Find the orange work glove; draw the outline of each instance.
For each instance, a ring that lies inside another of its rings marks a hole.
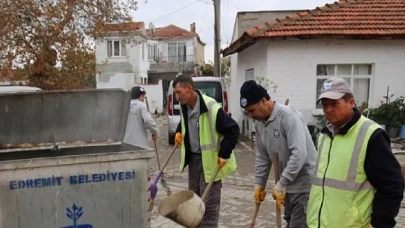
[[[183,137],[182,139],[182,134],[178,132],[178,133],[175,134],[175,143],[179,145],[183,144],[182,143]]]
[[[219,164],[220,168],[223,168],[226,164],[228,159],[225,159],[218,157],[217,162]]]
[[[277,208],[280,212],[281,210],[281,206],[284,204],[286,192],[286,188],[283,186],[278,182],[277,183],[273,190],[272,191],[273,200],[274,198],[276,201]]]
[[[255,186],[255,190],[254,194],[255,202],[256,204],[260,204],[263,200],[264,201],[266,194],[267,194],[263,186],[258,184],[256,185]]]

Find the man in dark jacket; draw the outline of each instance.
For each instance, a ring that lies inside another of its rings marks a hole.
[[[404,181],[399,164],[392,152],[390,146],[390,140],[387,134],[380,125],[362,115],[356,107],[354,98],[349,84],[344,79],[333,77],[325,81],[321,90],[321,94],[318,100],[321,104],[326,118],[330,124],[323,129],[318,141],[318,154],[317,168],[313,185],[311,189],[307,213],[307,223],[310,228],[326,227],[330,228],[353,227],[365,228],[371,226],[377,228],[391,228],[396,226],[395,218],[399,211],[404,192]]]
[[[173,89],[177,99],[181,105],[181,121],[178,126],[176,136],[176,144],[181,144],[181,161],[180,168],[182,172],[188,164],[189,182],[189,190],[194,191],[197,195],[201,197],[217,166],[221,167],[220,171],[213,184],[211,189],[208,193],[205,203],[206,210],[201,223],[201,227],[218,227],[218,223],[220,208],[222,182],[221,180],[237,169],[235,157],[233,151],[237,143],[240,132],[238,124],[228,115],[224,112],[220,105],[212,98],[202,94],[199,90],[195,90],[192,78],[184,75],[179,75],[173,82]]]

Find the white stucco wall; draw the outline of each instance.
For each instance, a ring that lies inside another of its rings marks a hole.
[[[126,46],[126,50],[127,56],[112,57],[108,57],[107,52],[107,41],[104,41],[100,42],[96,42],[96,62],[97,64],[101,64],[107,61],[112,63],[115,62],[129,62],[133,65],[134,71],[134,72],[139,71],[140,64],[142,59],[141,58],[141,44],[139,43],[127,43]],[[109,40],[119,40],[122,38],[118,37],[110,37]]]
[[[157,113],[162,113],[163,109],[163,95],[162,82],[160,79],[158,84],[142,85],[138,85],[144,87],[145,89],[147,98],[149,105],[149,109],[151,113],[154,113],[156,109],[159,112]]]
[[[115,77],[111,77],[109,82],[103,82],[97,83],[97,88],[118,88],[115,86],[120,85],[120,89],[124,83],[133,83],[129,85],[125,84],[125,87],[132,87],[134,82],[140,82],[140,77],[147,78],[147,73],[149,68],[148,51],[145,39],[142,43],[127,42],[126,47],[126,56],[122,56],[108,57],[107,50],[107,41],[103,41],[96,42],[96,64],[104,64],[105,69],[106,68],[110,67],[108,71],[112,73]],[[111,63],[128,63],[132,65],[132,72],[123,72],[123,69],[112,67]],[[108,38],[108,40],[120,40],[121,38],[117,36],[113,36]],[[142,53],[143,49],[145,51],[143,59],[142,57]],[[143,42],[144,49],[141,47]]]
[[[138,50],[131,50],[130,56],[131,55],[138,55],[137,58],[139,58],[139,72],[135,71],[135,75],[138,76],[140,77],[138,78],[148,78],[148,72],[150,64],[149,60],[148,59],[148,47],[146,39],[143,43],[136,46],[132,48]],[[142,57],[142,52],[144,52],[144,54]],[[142,48],[142,51],[139,50]],[[138,83],[140,82],[138,81],[137,81]],[[143,48],[142,46],[143,44]]]
[[[405,41],[392,41],[388,40],[370,41],[348,40],[337,41],[319,40],[313,40],[309,41],[274,41],[268,43],[268,57],[267,61],[270,78],[278,85],[274,98],[279,101],[283,101],[287,98],[290,98],[290,103],[302,111],[308,121],[312,121],[312,114],[320,111],[315,109],[316,93],[316,68],[317,64],[374,64],[370,85],[369,102],[370,106],[378,106],[386,93],[387,86],[390,86],[390,94],[395,94],[395,97],[405,94],[405,77],[404,73],[405,65]]]
[[[260,41],[251,47],[231,56],[231,81],[229,101],[230,105],[230,111],[234,119],[241,125],[243,118],[247,118],[243,114],[242,110],[240,107],[240,88],[245,80],[245,71],[252,68],[254,69],[254,77],[265,77],[267,74],[267,41]],[[251,57],[254,56],[254,58]]]
[[[242,76],[238,75],[238,69],[237,65],[238,61],[238,53],[234,53],[236,54],[231,55],[231,66],[230,77],[229,82],[230,80],[228,91],[229,94],[239,94],[239,87],[238,89],[239,84],[239,80],[242,80]],[[232,115],[233,118],[237,119],[237,116],[234,116],[240,111],[239,106],[239,99],[235,98],[235,96],[231,97],[230,96],[228,97],[229,101],[229,111]],[[241,79],[238,78],[240,77]]]
[[[131,89],[134,85],[135,83],[134,78],[132,73],[115,73],[115,74],[111,76],[109,81],[108,82],[104,82],[99,80],[97,80],[97,88],[100,89],[114,88],[118,88],[126,90],[126,91]],[[97,78],[99,77],[98,75]]]
[[[148,72],[150,68],[150,63],[148,56],[148,44],[157,44],[158,54],[164,60],[168,60],[168,43],[175,42],[186,42],[187,61],[194,61],[195,45],[195,38],[183,39],[176,39],[168,41],[146,40],[142,38],[142,43],[131,42],[126,44],[126,56],[112,57],[108,57],[107,52],[107,41],[100,41],[96,42],[96,64],[100,65],[105,64],[100,68],[109,69],[100,72],[108,72],[108,76],[104,75],[102,80],[100,80],[100,75],[98,71],[96,76],[97,80],[97,88],[131,88],[136,83],[149,82],[146,80],[142,80],[142,78],[147,79],[148,77]],[[121,68],[123,63],[131,64],[131,70]],[[107,39],[110,40],[120,40],[121,38],[117,36],[112,36]],[[116,63],[121,63],[117,65]]]
[[[405,94],[405,41],[401,40],[394,41],[390,40],[369,41],[349,40],[306,40],[287,41],[269,41],[256,44],[246,49],[238,54],[238,83],[233,82],[232,87],[239,83],[239,89],[244,77],[244,71],[252,67],[263,69],[267,69],[262,74],[266,74],[276,87],[268,90],[273,99],[279,102],[284,102],[289,97],[290,103],[301,111],[309,122],[313,121],[313,114],[317,114],[322,113],[315,108],[316,94],[316,68],[317,64],[374,64],[370,85],[370,106],[378,106],[385,95],[388,86],[390,86],[390,94],[395,94],[394,98]],[[235,105],[239,98],[239,96],[231,101],[233,113],[235,110]],[[263,56],[263,50],[267,50],[267,55]],[[264,58],[266,62],[262,62]]]

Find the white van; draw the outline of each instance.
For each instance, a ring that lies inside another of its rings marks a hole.
[[[29,92],[40,91],[41,89],[37,87],[25,86],[0,86],[0,94],[18,93],[25,92]]]
[[[214,98],[217,102],[223,106],[225,113],[228,113],[228,96],[226,90],[225,84],[223,78],[217,77],[209,77],[203,76],[205,77],[193,77],[194,85],[195,89],[199,90],[203,93]],[[167,97],[167,111],[168,119],[167,117],[168,125],[168,141],[170,145],[173,145],[174,143],[175,132],[180,121],[180,106],[178,101],[176,100],[172,85],[173,81],[171,81],[169,85]]]

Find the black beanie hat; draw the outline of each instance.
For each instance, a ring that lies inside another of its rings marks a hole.
[[[261,86],[261,85],[256,83],[256,81],[252,80],[248,80],[250,81],[245,81],[240,90],[240,105],[242,108],[246,108],[250,105],[255,104],[260,101],[263,97],[269,96],[266,89]]]
[[[139,98],[142,95],[146,94],[146,92],[144,88],[139,86],[136,86],[132,88],[131,93],[131,99],[135,99]]]

